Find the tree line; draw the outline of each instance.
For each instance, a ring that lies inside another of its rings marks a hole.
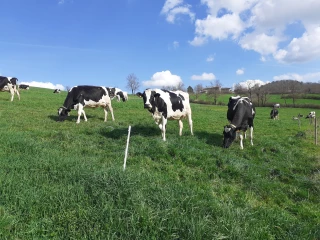
[[[235,85],[233,90],[230,88],[222,88],[222,83],[217,79],[205,86],[205,88],[202,84],[198,84],[193,87],[189,86],[186,89],[182,82],[175,86],[163,86],[162,89],[173,90],[179,90],[186,91],[190,94],[194,94],[197,100],[200,94],[206,94],[212,101],[214,105],[221,104],[218,101],[218,97],[222,94],[226,94],[228,93],[236,95],[247,96],[258,106],[266,106],[270,98],[270,94],[280,94],[282,99],[284,99],[285,105],[287,105],[287,100],[291,100],[294,107],[297,99],[302,98],[310,98],[317,99],[317,96],[312,96],[307,94],[320,94],[320,81],[317,83],[312,83],[308,82],[306,83],[295,80],[283,80],[275,81],[268,83],[264,85],[256,84],[251,83],[253,82],[247,82],[245,86],[239,83]],[[127,83],[126,87],[131,90],[131,93],[134,94],[139,89],[140,85],[139,80],[133,72],[127,76]]]

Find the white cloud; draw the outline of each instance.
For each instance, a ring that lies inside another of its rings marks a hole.
[[[232,14],[227,14],[219,18],[214,17],[210,15],[208,15],[206,19],[202,20],[197,19],[195,23],[196,29],[196,35],[193,41],[192,42],[196,41],[197,38],[204,39],[210,38],[215,39],[222,40],[227,39],[230,35],[235,40],[244,29],[245,27],[239,16],[240,15]]]
[[[200,36],[195,36],[193,40],[192,41],[188,41],[190,45],[196,46],[200,46],[204,44],[208,41],[206,37]]]
[[[177,17],[177,15],[188,15],[192,21],[194,20],[195,16],[195,14],[190,10],[191,6],[188,4],[183,4],[183,0],[167,0],[164,5],[161,11],[161,14],[166,15],[166,20],[170,23],[174,23]]]
[[[242,67],[240,70],[239,68],[236,72],[237,75],[243,75],[244,74],[244,70]]]
[[[274,54],[274,58],[282,62],[303,62],[314,59],[320,56],[320,26],[306,32],[299,38],[293,38],[292,40],[286,48],[287,49],[280,49]]]
[[[209,62],[210,62],[214,61],[214,57],[212,56],[208,56],[210,57],[207,57],[206,61]]]
[[[215,80],[216,78],[216,76],[212,73],[204,73],[206,72],[202,73],[202,75],[192,75],[191,78],[193,80],[199,80],[208,81]]]
[[[59,0],[58,3],[59,4],[64,4],[65,2],[65,0]]]
[[[179,42],[178,41],[174,41],[173,44],[174,49],[177,49],[179,46]]]
[[[195,34],[193,40],[188,42],[194,46],[200,46],[211,40],[217,40],[234,39],[243,49],[255,51],[261,55],[260,61],[265,61],[270,56],[280,62],[304,62],[320,58],[320,16],[319,12],[320,6],[320,1],[310,0],[302,1],[298,0],[201,0],[201,3],[207,7],[207,17],[195,20]],[[288,31],[288,29],[294,29],[297,25],[300,31]]]
[[[161,12],[167,13],[168,12],[172,9],[179,5],[183,3],[183,0],[167,0],[164,5]]]
[[[25,84],[30,86],[42,88],[54,89],[58,89],[63,90],[66,88],[63,85],[59,84],[55,84],[48,82],[38,82],[34,81],[28,82],[23,81],[22,83],[21,81],[21,84]]]
[[[266,62],[266,60],[267,60],[265,56],[261,56],[260,59],[261,62]]]
[[[246,89],[248,89],[254,87],[256,85],[261,86],[267,84],[265,83],[269,83],[258,79],[254,79],[256,80],[247,80],[239,83],[240,86]]]
[[[172,87],[178,86],[181,82],[182,84],[182,80],[180,76],[171,74],[172,73],[168,70],[164,71],[154,73],[150,80],[144,81],[141,83],[145,86],[148,87],[161,87],[174,86]]]
[[[253,50],[259,53],[264,56],[276,52],[277,48],[278,45],[281,40],[279,37],[266,35],[265,33],[257,34],[259,33],[252,33],[246,35],[240,39],[239,43],[242,48],[245,49],[249,50]]]
[[[276,76],[273,77],[273,78],[275,81],[280,80],[296,80],[302,82],[319,82],[320,78],[320,72],[315,72],[313,73],[309,73],[302,75],[295,73],[289,73]]]

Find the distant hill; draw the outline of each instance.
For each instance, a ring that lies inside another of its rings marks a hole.
[[[270,94],[284,94],[297,93],[316,94],[320,93],[320,83],[313,83],[309,82],[305,83],[294,80],[282,80],[278,81],[274,81],[260,87],[265,91],[266,91]]]

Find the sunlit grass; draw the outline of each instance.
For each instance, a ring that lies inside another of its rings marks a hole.
[[[314,126],[302,117],[300,128],[297,121],[292,120],[292,116],[308,113],[311,109],[280,108],[280,121],[269,120],[270,108],[257,108],[254,136],[254,146],[250,146],[249,141],[244,139],[244,150],[240,150],[237,142],[229,149],[222,149],[222,130],[226,122],[226,106],[192,104],[194,127],[194,136],[191,136],[187,122],[184,122],[183,137],[178,136],[179,129],[177,121],[169,121],[167,127],[167,142],[162,141],[160,131],[138,97],[130,96],[127,103],[113,101],[115,121],[103,122],[103,109],[86,109],[88,122],[75,123],[77,115],[74,110],[65,122],[57,122],[57,110],[63,103],[67,92],[53,95],[52,90],[33,88],[28,91],[21,91],[21,101],[9,102],[9,93],[0,93],[1,150],[0,155],[0,239],[220,239],[320,239],[319,183],[320,179],[319,146],[314,145]],[[123,172],[123,160],[129,125],[132,126],[127,169]]]

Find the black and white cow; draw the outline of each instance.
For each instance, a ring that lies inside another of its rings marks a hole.
[[[311,111],[306,117],[307,118],[309,118],[310,122],[311,125],[313,123],[313,119],[315,119],[316,115],[315,111]]]
[[[29,88],[29,85],[24,84],[20,84],[19,87],[19,89],[29,90],[30,86]]]
[[[227,117],[229,124],[224,127],[223,136],[224,134],[223,144],[223,148],[229,148],[233,141],[239,136],[240,140],[240,148],[243,149],[243,137],[242,133],[243,131],[246,138],[246,130],[250,127],[250,141],[253,146],[253,121],[256,113],[255,108],[249,98],[245,97],[235,96],[237,97],[230,97],[229,99],[228,106]]]
[[[276,118],[278,121],[279,117],[279,111],[277,109],[273,108],[270,113],[270,118],[275,120]]]
[[[56,89],[52,92],[55,93],[60,93],[62,91],[60,89]]]
[[[191,135],[193,135],[193,129],[192,114],[189,99],[189,94],[185,92],[181,91],[172,91],[157,89],[147,89],[142,93],[138,92],[137,95],[143,98],[144,106],[151,113],[154,120],[161,130],[163,140],[166,141],[166,128],[167,120],[178,120],[180,129],[179,133],[180,137],[182,134],[183,124],[182,119],[187,117],[188,119]]]
[[[108,91],[110,92],[112,96],[110,96],[112,100],[115,98],[116,98],[119,103],[120,99],[124,102],[128,100],[128,98],[127,93],[118,88],[111,87],[107,87]]]
[[[71,88],[68,93],[63,106],[58,109],[58,114],[59,116],[58,121],[64,121],[67,117],[69,112],[73,109],[78,110],[78,118],[76,123],[80,123],[81,114],[83,114],[85,122],[87,118],[83,109],[86,107],[93,107],[91,108],[101,107],[104,109],[105,115],[104,121],[107,121],[108,110],[107,109],[108,107],[111,113],[112,119],[114,122],[114,117],[113,110],[110,97],[108,91],[105,87],[95,86],[76,86]]]
[[[123,91],[123,93],[124,101],[128,101],[128,93],[125,91]],[[120,95],[118,98],[118,101],[120,101]]]
[[[8,77],[0,76],[0,91],[7,91],[11,93],[11,100],[12,102],[14,98],[14,94],[15,92],[17,96],[20,101],[20,94],[17,87],[17,83],[18,79],[14,77]]]

